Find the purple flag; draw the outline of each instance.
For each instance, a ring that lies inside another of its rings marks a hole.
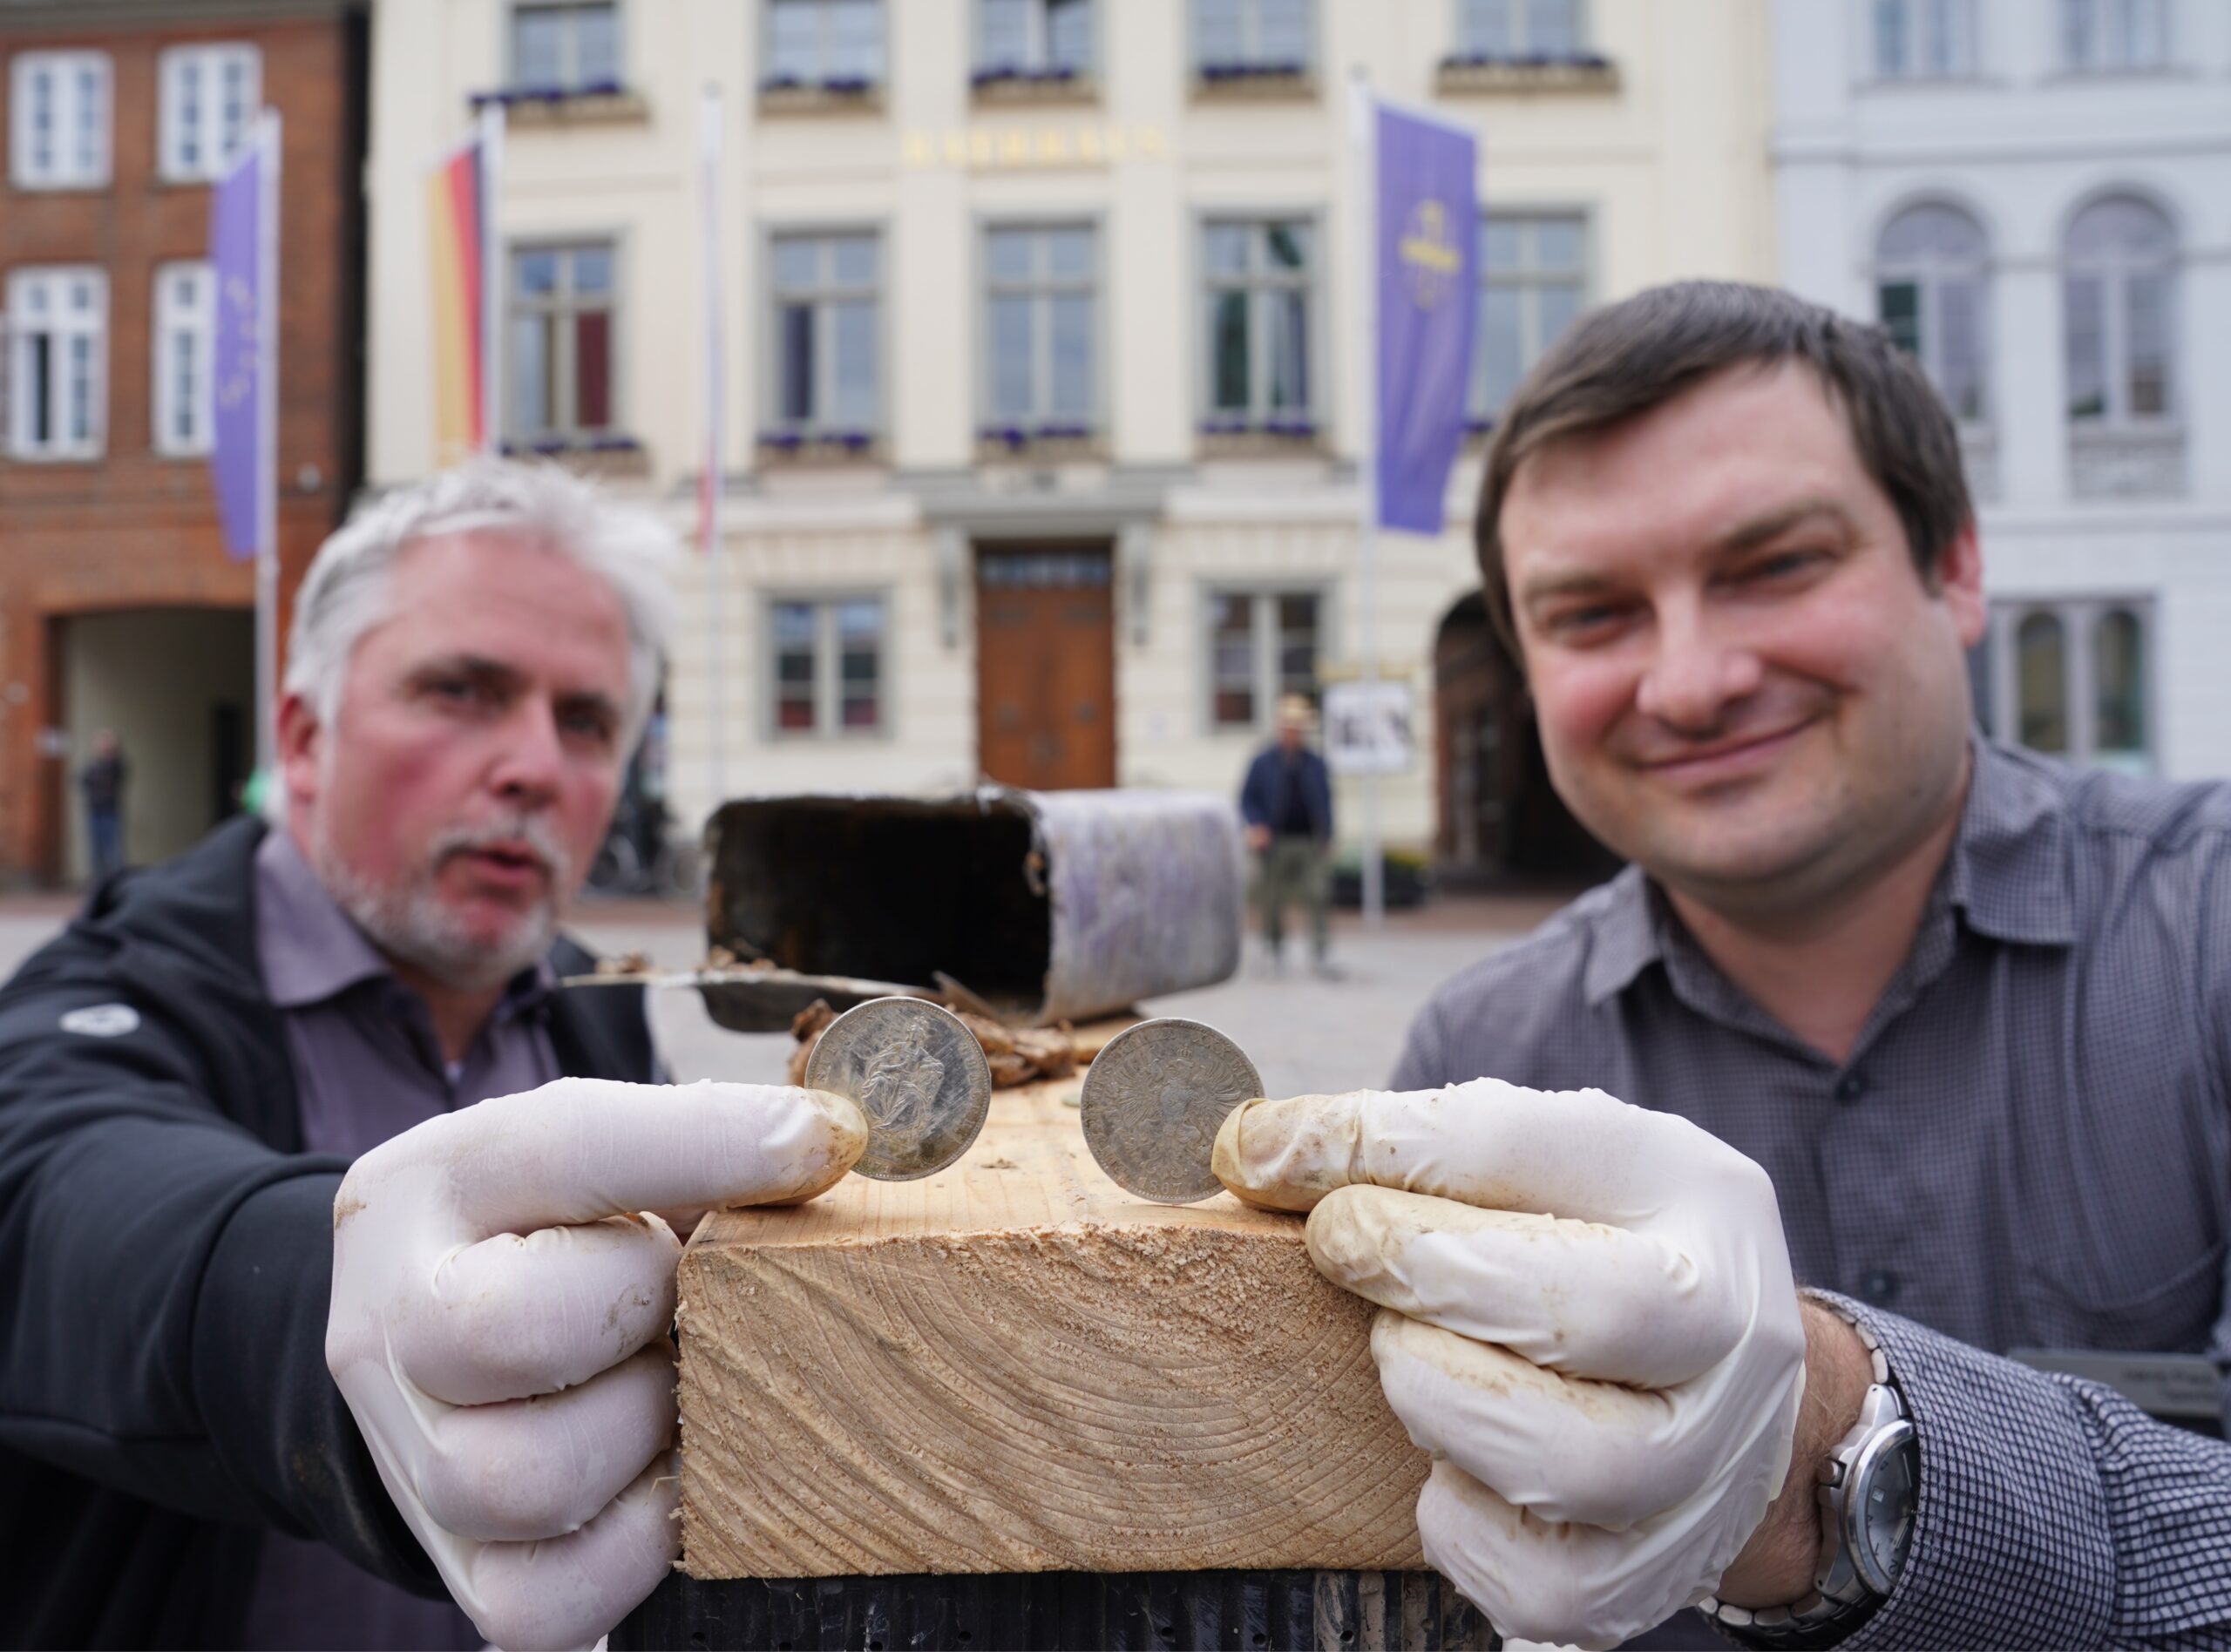
[[[234,167],[213,189],[209,234],[210,258],[215,288],[213,333],[214,438],[210,468],[227,552],[236,560],[257,555],[264,487],[262,423],[265,326],[263,279],[265,148],[260,129],[246,142]]]
[[[1472,360],[1476,287],[1475,143],[1468,133],[1380,106],[1375,112],[1377,222],[1378,523],[1383,527],[1432,534],[1441,531],[1448,471],[1464,437]]]

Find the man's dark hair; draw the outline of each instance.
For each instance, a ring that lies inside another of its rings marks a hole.
[[[1878,327],[1861,323],[1781,290],[1733,282],[1697,281],[1658,287],[1588,313],[1567,330],[1528,373],[1499,420],[1487,457],[1475,531],[1487,610],[1502,639],[1518,653],[1498,518],[1518,467],[1526,457],[1560,438],[1602,429],[1656,408],[1719,371],[1747,362],[1763,368],[1796,358],[1814,369],[1847,419],[1861,464],[1895,507],[1920,575],[1933,589],[1943,550],[1973,519],[1955,423],[1920,366]]]

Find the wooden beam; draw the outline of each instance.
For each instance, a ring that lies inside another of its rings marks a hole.
[[[696,1579],[1216,1568],[1397,1569],[1422,1566],[1414,1510],[1427,1466],[1385,1404],[1368,1350],[1369,1305],[1325,1282],[1306,1257],[1299,1217],[1247,1209],[1226,1194],[1191,1208],[1136,1201],[1102,1175],[1085,1149],[1070,1080],[995,1093],[986,1131],[961,1163],[919,1182],[876,1182],[855,1176],[804,1208],[718,1213],[703,1222],[680,1263],[684,1569]]]

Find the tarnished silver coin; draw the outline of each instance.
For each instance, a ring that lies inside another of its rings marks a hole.
[[[1080,1102],[1083,1132],[1093,1157],[1110,1179],[1134,1195],[1163,1202],[1190,1203],[1209,1197],[1221,1188],[1211,1168],[1213,1143],[1224,1120],[1238,1103],[1264,1094],[1261,1078],[1246,1055],[1227,1037],[1204,1024],[1177,1018],[1163,1018],[1136,1024],[1111,1039],[1088,1066]]]
[[[872,1179],[902,1181],[928,1176],[957,1161],[976,1140],[987,1115],[992,1084],[989,1064],[980,1042],[958,1017],[938,1005],[913,998],[885,997],[858,1004],[829,1025],[807,1060],[805,1086],[844,1095],[858,1102],[869,1121],[869,1143],[855,1170]]]

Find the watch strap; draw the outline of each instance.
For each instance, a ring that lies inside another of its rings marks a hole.
[[[1733,1605],[1709,1595],[1696,1603],[1696,1610],[1738,1640],[1760,1647],[1800,1649],[1833,1646],[1851,1634],[1878,1608],[1883,1599],[1858,1577],[1847,1553],[1841,1519],[1828,1525],[1834,1545],[1821,1563],[1812,1591],[1788,1605],[1754,1608]],[[1821,1302],[1854,1328],[1869,1352],[1872,1401],[1879,1390],[1889,1398],[1892,1422],[1904,1422],[1909,1413],[1890,1378],[1887,1358],[1872,1330],[1836,1303]],[[1859,1445],[1880,1425],[1881,1405],[1862,1403],[1862,1422],[1831,1450],[1832,1463],[1855,1459]],[[1823,1483],[1817,1493],[1826,1513],[1830,1486]]]

